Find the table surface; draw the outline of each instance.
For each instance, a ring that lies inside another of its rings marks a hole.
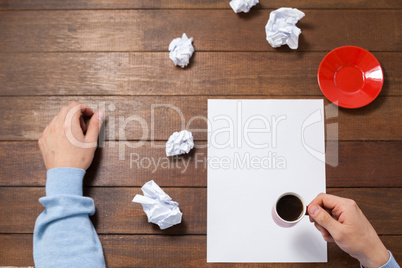
[[[107,112],[107,120],[102,132],[105,140],[97,151],[94,162],[88,171],[84,184],[84,193],[95,200],[97,210],[92,219],[102,243],[108,267],[265,267],[269,264],[206,264],[207,171],[203,165],[196,165],[196,155],[206,157],[206,128],[207,98],[306,99],[323,99],[316,76],[320,61],[331,50],[342,45],[354,45],[367,49],[375,55],[383,67],[385,80],[381,94],[372,104],[357,110],[339,109],[338,115],[326,120],[327,132],[331,126],[338,126],[338,136],[327,136],[327,157],[334,160],[339,155],[339,164],[335,167],[326,165],[327,192],[356,200],[383,240],[398,260],[402,261],[402,181],[401,177],[402,135],[401,119],[402,109],[402,0],[343,0],[335,1],[305,0],[264,0],[247,14],[235,14],[228,5],[229,1],[129,0],[96,1],[92,0],[0,0],[0,265],[32,266],[32,234],[35,220],[44,208],[37,201],[45,192],[45,170],[36,141],[45,127],[62,106],[76,99]],[[153,178],[179,204],[184,216],[181,224],[162,231],[155,225],[149,224],[140,205],[130,202],[143,184]],[[297,24],[302,31],[297,52],[285,47],[274,49],[266,42],[264,28],[271,11],[282,6],[297,7],[307,15]],[[193,129],[197,148],[185,159],[191,161],[187,169],[171,160],[169,167],[154,169],[148,162],[136,167],[135,157],[158,159],[164,156],[164,144],[171,133],[182,128],[182,117],[186,126]],[[174,67],[168,56],[167,48],[172,39],[184,33],[194,38],[195,52],[188,68]],[[276,264],[271,266],[289,267],[358,267],[358,262],[332,244],[328,244],[328,264]],[[149,132],[143,131],[141,124],[148,126]],[[332,106],[325,100],[326,110]]]

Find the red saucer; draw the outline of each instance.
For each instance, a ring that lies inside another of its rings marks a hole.
[[[359,47],[351,46],[345,46],[334,49],[326,55],[320,64],[318,71],[318,82],[321,90],[327,99],[341,107],[348,108],[360,108],[372,102],[379,94],[383,85],[383,72],[379,62],[371,53],[366,50]]]

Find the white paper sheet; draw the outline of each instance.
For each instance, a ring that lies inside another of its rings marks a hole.
[[[307,217],[293,227],[289,228],[280,227],[274,223],[271,214],[272,208],[278,196],[285,192],[297,192],[308,204],[319,192],[325,192],[324,116],[322,100],[208,100],[208,119],[210,123],[208,131],[208,202],[207,225],[207,262],[327,262],[327,246],[321,235]]]

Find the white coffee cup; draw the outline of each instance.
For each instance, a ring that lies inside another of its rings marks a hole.
[[[275,223],[280,226],[286,228],[292,227],[302,220],[304,216],[305,216],[307,212],[307,208],[304,202],[302,197],[298,194],[294,192],[286,192],[279,196],[276,201],[272,209],[272,216]]]

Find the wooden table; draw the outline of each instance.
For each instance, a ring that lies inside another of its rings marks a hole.
[[[188,157],[190,164],[186,171],[182,166],[154,170],[146,164],[139,168],[135,166],[134,155],[157,159],[164,156],[164,144],[171,133],[182,128],[179,113],[165,104],[173,105],[181,111],[190,128],[195,129],[194,136],[198,146],[206,144],[206,123],[201,117],[207,116],[207,98],[319,98],[323,98],[316,79],[319,63],[330,50],[343,45],[356,45],[371,51],[379,60],[384,70],[385,82],[380,96],[368,106],[357,110],[340,109],[338,115],[326,121],[327,125],[335,123],[339,129],[339,144],[333,147],[335,137],[327,137],[328,157],[339,155],[339,166],[327,166],[327,192],[355,199],[398,261],[402,261],[402,181],[401,177],[402,127],[402,0],[343,0],[335,1],[306,0],[294,1],[264,0],[248,14],[235,14],[228,5],[229,1],[129,0],[96,1],[92,0],[0,0],[0,265],[32,266],[32,234],[35,220],[44,208],[37,201],[45,192],[45,170],[36,141],[45,127],[62,106],[76,99],[106,111],[105,140],[85,178],[85,194],[95,199],[97,211],[92,219],[102,242],[108,267],[266,267],[270,264],[206,264],[206,198],[207,174],[204,165],[195,166],[195,154],[206,157],[206,148],[198,148]],[[163,231],[148,223],[141,207],[130,202],[142,185],[153,178],[171,196],[179,202],[184,216],[182,224]],[[286,47],[274,49],[266,42],[264,28],[271,11],[282,6],[298,7],[307,15],[297,24],[302,30],[298,51],[292,51]],[[194,38],[195,53],[188,68],[175,68],[168,56],[167,48],[172,39],[184,33]],[[358,267],[358,262],[330,243],[328,264],[278,264],[277,267]],[[141,117],[150,130],[143,145],[136,149],[126,146],[122,139],[126,138],[133,147],[144,135],[139,121],[134,121],[133,115]]]

